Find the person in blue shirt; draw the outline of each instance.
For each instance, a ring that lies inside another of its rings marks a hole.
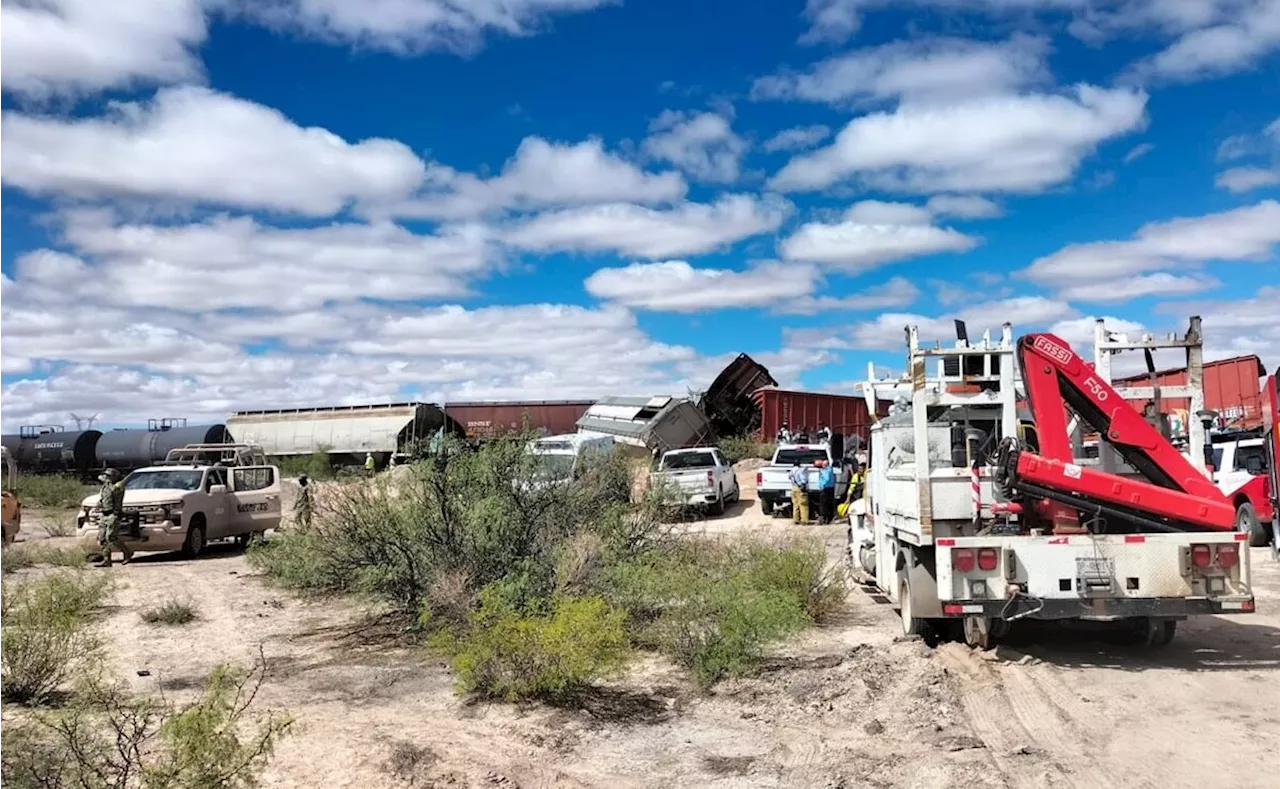
[[[804,467],[797,461],[790,475],[791,485],[792,515],[794,524],[809,523],[808,485],[808,469]]]
[[[834,520],[835,512],[835,496],[836,478],[835,471],[831,464],[824,460],[818,460],[817,464],[819,471],[818,477],[819,487],[819,498],[820,519],[822,523],[829,524]]]

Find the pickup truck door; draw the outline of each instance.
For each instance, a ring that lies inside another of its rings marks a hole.
[[[278,527],[282,516],[281,491],[278,469],[273,466],[246,466],[231,469],[232,489],[231,494],[235,502],[234,525],[232,530],[234,534],[261,532]]]
[[[210,467],[207,472],[203,481],[201,498],[205,498],[206,540],[219,540],[227,536],[230,523],[234,516],[234,506],[229,492],[214,493],[210,490],[216,485],[227,486],[228,482],[225,467]],[[185,517],[190,518],[192,514],[188,513]]]

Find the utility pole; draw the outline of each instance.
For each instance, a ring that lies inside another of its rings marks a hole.
[[[100,417],[100,413],[96,413],[91,416],[86,417],[82,417],[72,412],[70,415],[75,422],[78,430],[87,430],[92,429],[94,422]]]

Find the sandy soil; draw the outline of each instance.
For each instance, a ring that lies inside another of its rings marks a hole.
[[[577,709],[472,703],[452,693],[452,679],[442,663],[400,645],[349,603],[304,603],[263,583],[233,548],[215,546],[197,562],[156,554],[111,570],[118,582],[114,608],[105,623],[117,669],[140,690],[162,690],[171,697],[190,694],[213,664],[226,660],[251,661],[261,648],[271,671],[260,703],[295,714],[299,729],[283,743],[265,778],[265,786],[379,789],[383,787],[973,787],[1274,787],[1280,704],[1280,567],[1261,548],[1251,553],[1259,614],[1184,622],[1173,645],[1151,653],[1107,631],[1067,635],[1051,629],[1015,631],[1008,646],[983,654],[952,643],[933,651],[920,642],[899,640],[896,613],[862,589],[855,590],[839,623],[814,630],[780,652],[757,677],[724,683],[710,696],[698,694],[679,672],[659,659],[642,659],[627,676],[580,699]],[[753,497],[754,472],[740,473],[744,499],[724,517],[689,523],[689,530],[709,533],[812,534],[838,556],[845,540],[841,527],[800,527],[762,515]],[[202,619],[184,628],[151,627],[139,621],[138,610],[175,595],[196,600]],[[24,537],[36,539],[35,516]]]

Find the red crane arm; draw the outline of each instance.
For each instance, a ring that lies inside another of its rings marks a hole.
[[[1106,510],[1112,515],[1146,525],[1162,524],[1175,529],[1234,529],[1235,509],[1217,487],[1154,428],[1060,338],[1046,333],[1024,335],[1019,341],[1018,354],[1027,395],[1039,438],[1039,454],[1021,451],[1011,461],[1012,485],[1043,493],[1054,501],[1040,508],[1054,521],[1055,529],[1071,527],[1077,510]],[[1073,464],[1066,405],[1101,435],[1144,477],[1146,481],[1126,478]]]

